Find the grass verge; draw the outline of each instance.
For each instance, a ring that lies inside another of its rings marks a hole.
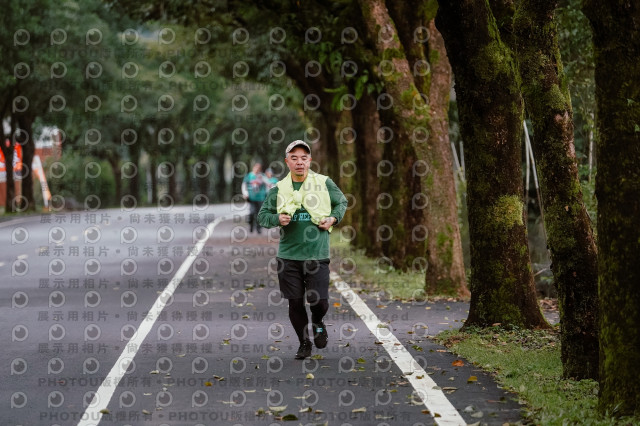
[[[496,327],[486,329],[449,330],[438,334],[434,339],[467,360],[495,374],[496,379],[503,387],[516,393],[523,405],[525,419],[529,422],[545,425],[567,425],[571,424],[592,425],[623,425],[640,424],[640,418],[617,419],[599,416],[597,412],[597,401],[598,383],[592,379],[579,381],[563,379],[558,335],[556,331],[530,330],[506,330]]]
[[[331,255],[332,261],[338,264],[339,273],[342,278],[352,283],[362,291],[384,291],[386,297],[391,299],[412,300],[423,300],[427,297],[424,290],[425,280],[424,271],[411,271],[403,272],[392,267],[382,258],[374,259],[366,257],[363,249],[356,250],[351,247],[349,242],[340,238],[339,232],[333,232],[330,237]]]

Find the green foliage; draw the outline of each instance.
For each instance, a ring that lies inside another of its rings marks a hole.
[[[582,12],[580,0],[562,0],[559,4],[557,11],[558,35],[563,67],[569,87],[574,115],[576,152],[579,158],[584,158],[588,150],[588,136],[595,128],[593,116],[596,110],[595,99],[594,58],[591,31],[588,21]]]
[[[404,271],[394,268],[391,264],[389,259],[384,257],[374,258],[366,257],[364,249],[353,249],[349,242],[341,238],[339,233],[334,232],[331,236],[332,259],[337,263],[344,259],[346,265],[354,264],[356,267],[354,271],[350,270],[340,271],[341,277],[351,283],[355,287],[359,287],[361,291],[371,292],[382,291],[390,298],[400,300],[424,300],[425,298],[456,297],[455,290],[452,285],[442,284],[440,293],[426,295],[425,290],[425,270],[415,269]]]
[[[375,259],[367,257],[364,249],[353,249],[348,241],[341,239],[339,233],[335,232],[330,236],[331,242],[332,257],[337,264],[343,259],[346,265],[353,263],[357,268],[353,271],[340,271],[341,277],[351,283],[355,287],[359,287],[363,291],[383,291],[389,298],[401,300],[422,299],[426,297],[424,289],[425,283],[425,271],[416,270],[403,272],[394,268],[387,259],[382,257]]]
[[[218,173],[203,178],[220,189],[225,187],[221,166],[229,155],[232,162],[262,161],[266,165],[282,159],[282,151],[287,140],[303,138],[307,125],[301,113],[302,98],[286,75],[275,78],[269,72],[269,64],[282,58],[276,50],[260,51],[269,43],[265,33],[255,38],[252,28],[251,44],[234,46],[229,36],[235,25],[229,25],[226,12],[210,16],[207,23],[199,23],[189,14],[198,13],[199,7],[186,8],[175,3],[165,4],[167,14],[154,14],[154,5],[135,2],[102,2],[98,0],[65,1],[58,3],[47,0],[30,0],[9,2],[2,15],[9,21],[0,30],[3,61],[0,65],[0,93],[7,101],[1,114],[3,119],[12,117],[10,99],[19,95],[28,99],[29,111],[40,125],[56,126],[63,131],[63,147],[80,157],[105,159],[113,166],[126,161],[137,161],[148,154],[153,163],[138,163],[139,175],[146,176],[145,165],[169,162],[175,167],[203,162],[213,164]],[[14,31],[19,28],[29,30],[29,42],[20,48],[13,45]],[[244,77],[236,76],[231,67],[243,59],[250,63],[250,72]],[[30,75],[24,79],[14,78],[14,66],[22,62],[30,68]],[[244,96],[248,108],[235,112],[231,105],[237,95]],[[208,43],[193,43],[198,30],[207,30],[212,40]],[[189,194],[192,186],[212,189],[211,185],[199,186],[192,175],[180,194]],[[205,194],[212,200],[223,201],[228,191]],[[128,188],[130,180],[126,178],[116,183],[123,185],[122,194],[140,189]],[[100,33],[100,43],[88,44],[86,38]],[[175,35],[170,42],[159,42],[162,33]],[[51,78],[52,69],[64,69],[63,76]],[[49,42],[53,33],[65,41],[58,44]],[[100,71],[95,77],[86,75],[89,66]],[[122,143],[125,135],[133,135],[134,143]],[[61,108],[51,108],[51,99],[58,99]],[[160,135],[172,135],[168,143],[161,143]],[[127,98],[136,108],[122,108]],[[142,23],[127,16],[124,11],[147,22]],[[261,19],[257,9],[252,6],[256,21]],[[87,109],[88,99],[99,107]],[[208,107],[194,108],[205,100]],[[135,28],[133,36],[122,31]],[[207,72],[197,76],[196,67]],[[182,20],[170,14],[185,14]],[[64,184],[59,188],[67,192],[69,185]],[[272,108],[274,95],[279,106]],[[114,202],[112,194],[105,202]]]
[[[64,197],[66,208],[83,208],[85,199],[93,194],[100,200],[100,207],[104,208],[116,205],[115,194],[115,178],[108,162],[91,156],[79,157],[68,149],[58,161],[50,161],[43,165],[46,172],[49,172],[48,183],[52,194]]]

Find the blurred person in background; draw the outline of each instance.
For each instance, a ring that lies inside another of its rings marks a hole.
[[[262,167],[260,163],[255,163],[251,172],[247,174],[243,180],[241,188],[242,194],[245,200],[248,200],[250,204],[250,212],[249,216],[250,232],[254,232],[254,226],[258,234],[260,234],[262,228],[257,220],[257,215],[267,195],[266,177],[262,172]]]

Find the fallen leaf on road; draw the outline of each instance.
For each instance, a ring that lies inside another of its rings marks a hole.
[[[477,377],[475,376],[471,376],[467,379],[467,383],[473,383],[477,382]]]
[[[312,373],[308,373],[306,376],[306,379],[314,379],[314,375]]]
[[[469,415],[474,418],[480,418],[484,416],[482,415],[484,415],[482,411],[480,411],[476,412]]]
[[[103,414],[110,414],[110,411],[109,410],[105,408],[106,409],[101,409],[99,412]]]
[[[359,407],[361,408],[354,409],[353,408],[352,413],[362,413],[366,412],[366,407]]]
[[[392,416],[385,416],[378,414],[375,417],[376,420],[389,420],[395,418]]]
[[[288,414],[284,416],[283,416],[281,420],[284,421],[294,421],[299,419],[293,414]]]
[[[452,366],[459,367],[460,367],[464,366],[464,362],[461,360],[456,360],[452,362]]]
[[[204,383],[204,385],[208,387],[212,386],[212,382],[207,381],[207,382]]]

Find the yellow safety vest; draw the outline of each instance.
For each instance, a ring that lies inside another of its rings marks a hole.
[[[310,171],[299,190],[294,190],[291,178],[291,173],[277,183],[278,190],[277,199],[277,214],[283,213],[292,216],[299,209],[303,206],[307,211],[311,217],[311,221],[317,225],[322,220],[329,216],[331,212],[331,202],[329,192],[326,185],[327,176]],[[332,227],[328,230],[331,231]]]

